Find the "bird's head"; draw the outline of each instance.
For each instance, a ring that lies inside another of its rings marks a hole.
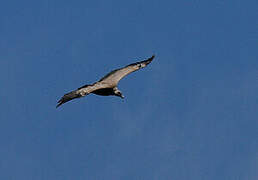
[[[117,96],[123,99],[124,97],[122,93],[122,92],[117,89],[118,90],[115,90],[114,94],[115,92],[115,96]]]

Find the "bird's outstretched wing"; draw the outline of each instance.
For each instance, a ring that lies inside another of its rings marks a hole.
[[[79,90],[74,90],[76,91],[72,91],[66,94],[59,100],[57,105],[56,108],[57,108],[61,105],[73,99],[82,97],[82,95],[77,91]]]
[[[87,95],[96,90],[104,88],[108,88],[108,84],[103,83],[99,82],[95,83],[91,85],[85,85],[81,87],[76,90],[70,92],[66,94],[58,101],[58,106],[57,104],[56,108],[65,103],[73,99],[83,97]]]
[[[113,86],[117,86],[118,83],[122,78],[131,73],[145,67],[154,59],[155,55],[154,55],[146,60],[138,62],[131,64],[128,65],[122,68],[117,69],[112,71],[99,80],[99,82],[101,82],[109,84]]]

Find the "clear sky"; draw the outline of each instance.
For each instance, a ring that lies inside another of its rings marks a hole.
[[[2,1],[0,9],[0,180],[7,180],[125,180],[251,180],[258,179],[258,25],[258,0],[253,0],[209,0],[175,0],[171,1],[135,0],[126,1],[84,0],[73,1],[67,0],[46,1],[24,0]],[[114,69],[149,57],[153,54],[157,55],[154,61],[146,68],[129,75],[120,82],[119,88],[125,96],[124,100],[117,97],[104,97],[93,95],[69,102],[56,109],[56,103],[62,95],[85,84],[92,83]]]

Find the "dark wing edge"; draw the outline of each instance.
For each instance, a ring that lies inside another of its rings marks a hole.
[[[78,90],[89,87],[90,86],[92,85],[87,84],[83,86],[82,86],[77,89]]]
[[[126,67],[132,66],[140,64],[144,64],[145,66],[149,64],[150,62],[151,64],[151,62],[155,57],[155,55],[152,55],[151,57],[146,60],[141,61],[127,65]]]
[[[77,90],[70,92],[66,94],[58,101],[58,105],[55,107],[57,108],[61,105],[73,99],[81,97],[80,92],[79,94]]]
[[[117,69],[114,70],[110,72],[100,79],[98,82],[105,81],[103,80],[107,79],[113,75],[113,74],[120,73],[126,69],[128,69],[128,70],[128,72],[122,73],[121,76],[118,81],[120,81],[120,79],[121,79],[125,76],[131,73],[132,72],[133,72],[146,66],[155,58],[155,55],[152,55],[151,57],[146,60],[141,61],[127,65],[121,68]],[[129,67],[136,67],[134,66],[139,66],[135,69],[129,70],[130,69],[132,69]]]
[[[94,83],[93,85],[85,85],[81,87],[76,90],[70,92],[66,94],[58,101],[58,106],[57,104],[56,108],[65,103],[73,99],[78,98],[85,96],[98,89],[105,88],[106,86],[102,84],[98,83]]]
[[[113,70],[100,79],[98,82],[100,82],[108,77],[112,74],[116,72],[122,68],[120,68],[118,69]]]

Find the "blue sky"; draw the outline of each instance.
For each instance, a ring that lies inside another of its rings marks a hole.
[[[192,0],[156,1],[149,0],[113,1],[98,0],[94,1],[49,1],[22,1],[14,0],[1,3],[0,10],[0,86],[0,179],[23,180],[55,180],[86,179],[99,180],[103,179],[190,180],[249,180],[258,179],[258,50],[258,20],[257,1],[253,0],[241,1],[235,0],[221,1]],[[119,87],[125,96],[125,100],[115,97],[103,97],[92,95],[68,103],[56,109],[56,102],[63,94],[86,84],[94,82],[113,69],[150,57],[153,53],[157,55],[154,61],[146,68],[128,76],[120,82]]]

